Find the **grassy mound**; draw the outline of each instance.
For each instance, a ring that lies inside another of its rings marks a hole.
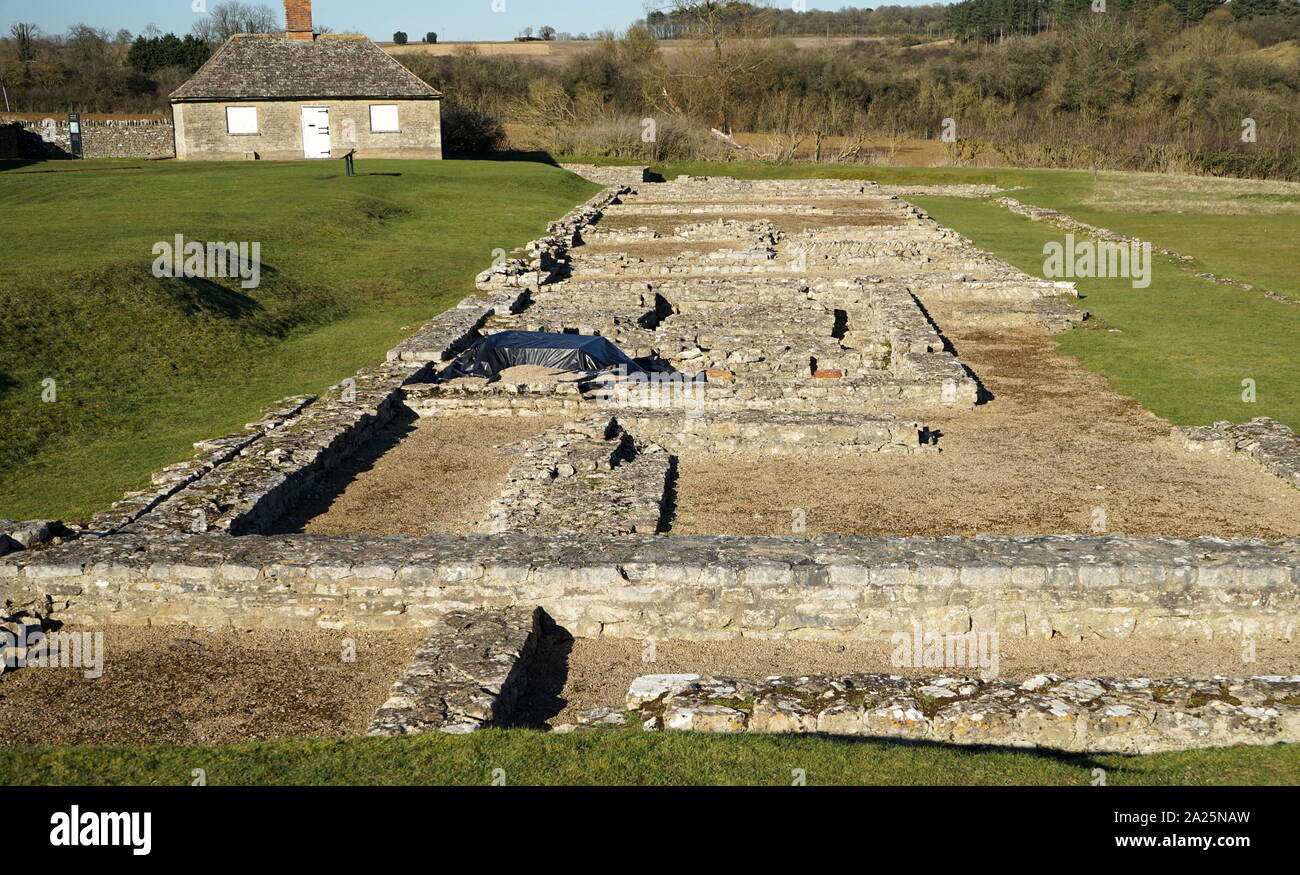
[[[13,167],[0,175],[0,211],[23,219],[0,226],[0,248],[9,255],[0,283],[0,518],[83,518],[146,481],[150,472],[190,454],[192,442],[234,430],[257,417],[260,407],[286,395],[319,391],[369,363],[427,319],[471,293],[473,275],[490,263],[495,249],[512,249],[544,232],[546,224],[599,189],[555,167],[537,163],[381,161],[359,163],[360,176],[348,179],[331,163],[193,165],[92,161]],[[179,235],[187,241],[258,242],[261,246],[261,284],[246,290],[238,279],[158,278],[153,275],[154,245]]]

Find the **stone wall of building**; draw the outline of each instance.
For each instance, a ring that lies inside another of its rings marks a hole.
[[[1267,417],[1257,417],[1249,422],[1237,423],[1222,421],[1203,427],[1190,426],[1173,428],[1171,437],[1190,451],[1221,455],[1241,455],[1252,460],[1267,472],[1300,489],[1300,438],[1286,425]]]
[[[442,618],[416,652],[408,669],[393,685],[389,697],[375,713],[367,735],[390,736],[434,732],[462,734],[507,721],[527,683],[527,665],[540,636],[541,611],[536,608],[518,608],[513,610],[486,612],[453,612]]]
[[[352,148],[358,150],[358,158],[395,158],[438,159],[442,158],[441,135],[441,101],[436,99],[423,100],[326,100],[178,103],[173,105],[176,132],[177,158],[185,160],[232,160],[257,158],[267,160],[303,160],[302,107],[307,106],[325,106],[329,108],[330,135],[333,157],[341,157]],[[257,107],[259,133],[236,136],[228,133],[226,109],[233,106]],[[400,132],[376,132],[371,130],[370,107],[378,104],[398,106]]]

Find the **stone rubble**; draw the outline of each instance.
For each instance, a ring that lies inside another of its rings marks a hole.
[[[80,530],[76,528],[65,526],[62,522],[53,520],[41,520],[17,521],[0,519],[0,556],[17,551],[35,548],[50,544],[57,544],[79,536]]]
[[[1216,422],[1212,426],[1198,427],[1174,427],[1171,434],[1174,440],[1190,451],[1225,455],[1242,454],[1251,459],[1266,471],[1300,489],[1300,438],[1287,426],[1267,417],[1257,417],[1246,423]]]
[[[627,693],[624,723],[609,719],[614,709],[593,709],[580,715],[581,726],[641,725],[645,728],[709,732],[804,733],[929,741],[949,744],[1058,749],[1071,752],[1145,754],[1196,748],[1300,742],[1300,676],[1202,679],[1080,678],[1041,675],[1020,683],[963,676],[904,677],[881,674],[781,677],[752,680],[686,674],[637,677]]]
[[[671,464],[669,454],[658,444],[633,439],[620,422],[607,414],[557,426],[529,441],[522,460],[510,469],[502,495],[493,503],[481,528],[493,533],[516,532],[610,535],[656,532],[659,528]]]
[[[373,736],[392,736],[435,732],[462,734],[508,721],[527,683],[527,665],[540,635],[540,609],[515,608],[497,611],[452,612],[441,618],[415,653],[412,663],[394,684],[387,700],[376,712],[367,734]]]
[[[25,667],[31,661],[47,656],[49,652],[49,641],[43,636],[54,628],[47,620],[48,602],[43,601],[18,607],[8,606],[0,610],[0,642],[0,674]]]

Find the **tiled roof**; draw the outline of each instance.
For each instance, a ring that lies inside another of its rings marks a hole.
[[[212,56],[194,76],[171,95],[172,100],[316,99],[327,98],[434,98],[440,95],[363,35],[321,35],[312,40],[289,40],[281,36],[260,35],[235,35]]]

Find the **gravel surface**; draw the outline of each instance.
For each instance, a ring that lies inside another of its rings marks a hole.
[[[1248,460],[1189,453],[1169,438],[1171,425],[1110,388],[1104,379],[1058,351],[1055,342],[1040,330],[963,330],[940,312],[933,314],[960,354],[995,398],[970,411],[917,410],[899,414],[940,431],[940,454],[875,454],[831,460],[814,456],[769,460],[757,454],[683,454],[680,459],[674,534],[790,535],[797,510],[803,510],[807,534],[970,536],[981,534],[1031,535],[1104,533],[1155,536],[1295,537],[1300,534],[1300,492]]]
[[[101,678],[86,678],[82,669],[28,667],[0,673],[0,746],[184,744],[217,744],[287,737],[349,736],[363,733],[377,707],[387,698],[388,690],[409,663],[423,634],[418,631],[385,634],[350,632],[207,631],[185,627],[112,627],[104,631],[104,664]],[[345,637],[355,641],[355,661],[343,661]]]

